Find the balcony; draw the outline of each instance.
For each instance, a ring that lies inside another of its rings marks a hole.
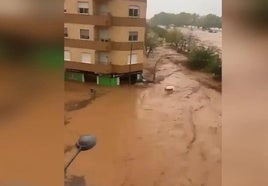
[[[96,15],[78,14],[71,14],[65,13],[64,16],[64,22],[67,23],[84,24],[86,24],[98,26],[111,26],[112,24],[112,16],[110,14],[102,15]]]
[[[131,42],[133,43],[129,42],[112,42],[112,47],[110,47],[114,50],[123,51],[129,51],[131,50],[131,46],[132,44],[132,49],[135,50],[144,50],[144,42]]]
[[[102,40],[104,41],[98,40],[100,41],[94,40],[95,41],[89,40],[85,40],[73,39],[69,39],[65,38],[64,41],[65,42],[64,45],[66,47],[80,48],[91,49],[101,51],[108,51],[112,49],[112,45],[110,41],[108,40]]]
[[[132,64],[131,67],[128,65],[112,65],[112,72],[114,73],[121,74],[125,74],[131,72],[138,72],[143,70],[143,64],[141,63],[137,63],[139,64]]]
[[[65,38],[64,41],[65,42],[64,45],[66,47],[79,48],[90,49],[98,51],[109,51],[113,50],[120,51],[130,51],[131,49],[131,43],[129,42],[113,42],[109,40],[103,39],[97,40],[91,41],[93,40],[87,40],[73,39]],[[144,50],[144,42],[133,42],[132,45],[132,49],[135,50]]]
[[[94,72],[98,74],[112,74],[110,73],[125,74],[130,72],[135,72],[142,71],[143,69],[143,65],[142,63],[136,64],[131,65],[131,69],[129,66],[130,65],[122,65],[104,64],[90,64],[86,63],[69,61],[65,61],[64,66],[65,69],[75,70],[91,72]]]
[[[79,70],[82,71],[93,72],[103,74],[110,74],[112,71],[112,66],[109,64],[106,65],[102,64],[90,64],[78,62],[69,61],[65,61],[64,66],[65,69]]]

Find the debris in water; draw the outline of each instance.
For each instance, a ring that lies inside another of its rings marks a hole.
[[[173,86],[168,86],[164,89],[167,91],[172,92],[175,90],[175,87]]]

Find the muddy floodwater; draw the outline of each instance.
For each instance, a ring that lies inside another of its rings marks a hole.
[[[206,75],[188,71],[180,64],[186,58],[167,48],[158,48],[146,63],[144,72],[146,77],[150,78],[150,67],[156,59],[163,55],[167,57],[157,66],[157,83],[145,85],[124,85],[117,87],[103,87],[88,83],[83,84],[72,82],[65,82],[65,156],[66,162],[75,151],[74,145],[78,137],[82,134],[94,134],[97,138],[97,145],[90,151],[82,152],[68,169],[66,181],[66,185],[85,186],[221,186],[221,94],[215,83]],[[90,88],[95,88],[97,92],[96,99],[91,99]],[[166,86],[175,86],[174,92],[168,93],[164,90]]]
[[[202,44],[208,46],[212,46],[217,47],[221,52],[222,48],[222,33],[223,32],[219,31],[216,33],[210,33],[207,31],[198,30],[198,29],[191,30],[187,28],[181,28],[180,26],[179,30],[180,30],[185,34],[191,34],[197,38],[198,39],[199,39]]]

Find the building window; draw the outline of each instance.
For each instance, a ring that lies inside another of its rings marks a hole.
[[[128,58],[128,64],[137,64],[137,55],[135,54],[131,54],[133,55],[129,55]]]
[[[80,39],[89,39],[89,30],[87,29],[80,29]]]
[[[70,57],[70,51],[66,51],[65,49],[64,54],[64,60],[66,61],[70,61],[71,60]]]
[[[138,41],[138,32],[129,32],[129,41]]]
[[[139,15],[139,7],[137,6],[129,6],[129,16],[134,17],[138,17]]]
[[[98,63],[101,64],[108,64],[109,62],[109,54],[106,52],[100,52],[98,56],[100,57],[98,57],[99,59]]]
[[[78,2],[78,12],[82,14],[88,14],[89,12],[89,3],[87,2]]]
[[[81,53],[81,62],[86,63],[91,63],[91,54],[89,53]]]
[[[64,30],[64,37],[68,37],[68,28],[65,27]]]

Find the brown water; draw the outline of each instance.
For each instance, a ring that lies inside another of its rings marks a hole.
[[[196,80],[196,74],[190,74],[178,63],[174,63],[174,59],[180,60],[184,57],[168,49],[158,48],[149,61],[153,60],[166,53],[171,56],[158,65],[157,77],[163,79],[159,83],[146,86],[131,86],[125,85],[113,88],[100,87],[90,84],[82,84],[69,82],[65,82],[65,102],[69,104],[78,104],[90,98],[90,88],[94,87],[97,91],[97,98],[81,108],[70,112],[66,112],[65,139],[65,146],[69,148],[65,155],[67,161],[75,150],[70,148],[81,134],[93,134],[97,136],[97,144],[95,148],[89,151],[81,153],[69,168],[67,176],[74,184],[69,185],[106,186],[221,186],[221,94],[214,90],[207,88]],[[164,89],[169,85],[175,86],[175,91],[169,95]]]
[[[206,46],[213,46],[217,47],[221,52],[222,50],[222,32],[212,33],[207,32],[209,31],[196,30],[198,29],[191,30],[188,28],[184,28],[180,27],[179,29],[185,34],[192,34],[194,36],[198,39],[199,39],[202,44]]]

